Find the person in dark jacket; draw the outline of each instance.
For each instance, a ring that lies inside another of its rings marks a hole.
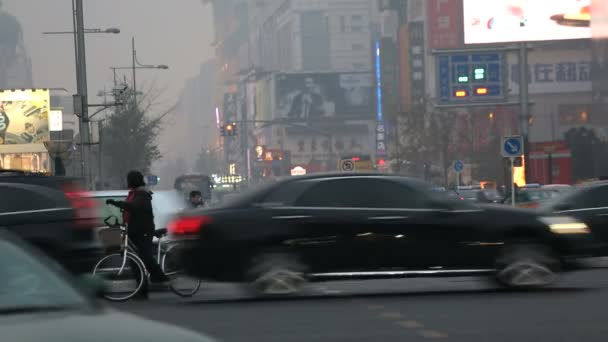
[[[200,191],[195,190],[190,192],[189,197],[190,204],[194,209],[204,207],[205,204]]]
[[[108,200],[106,204],[115,206],[123,210],[123,222],[127,225],[130,242],[135,245],[138,256],[141,258],[150,274],[150,281],[153,283],[167,283],[169,280],[163,272],[154,257],[153,234],[155,229],[152,205],[152,193],[146,189],[143,174],[137,171],[130,171],[127,176],[127,181],[129,192],[126,201],[122,201]],[[140,294],[143,297],[147,297],[148,291],[148,286],[147,281],[144,281]]]

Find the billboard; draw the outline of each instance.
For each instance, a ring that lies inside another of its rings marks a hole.
[[[37,143],[42,144],[44,140],[49,140],[49,122],[50,100],[49,90],[43,89],[27,89],[25,90],[0,90],[0,145],[5,145],[28,144]]]
[[[432,49],[453,49],[461,47],[463,42],[461,26],[462,0],[429,0],[427,5],[429,40],[429,47]]]
[[[300,74],[282,74],[277,76],[276,83],[276,117],[299,121],[311,121],[330,118],[352,118],[371,117],[374,112],[375,99],[373,95],[374,83],[374,77],[372,73],[304,73]]]
[[[590,23],[591,19],[590,6],[590,0],[554,0],[550,1],[528,0],[464,0],[464,26],[464,39],[466,44],[503,43],[510,42],[556,40],[575,39],[586,39],[591,38],[591,32]]]

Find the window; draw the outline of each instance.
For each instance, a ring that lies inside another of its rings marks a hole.
[[[414,190],[403,184],[388,180],[368,177],[362,177],[360,178],[340,178],[320,181],[309,189],[303,192],[301,196],[295,201],[296,206],[313,207],[356,208],[393,208],[412,209],[428,207],[427,198],[424,194]]]
[[[7,213],[27,211],[40,210],[57,207],[52,199],[41,193],[28,189],[19,187],[7,186],[0,186],[0,213]]]
[[[357,51],[364,50],[365,48],[365,46],[363,44],[355,43],[356,44],[352,44],[352,49],[353,51]]]
[[[279,205],[283,206],[292,205],[296,198],[311,185],[311,182],[303,181],[295,181],[286,183],[280,186],[275,189],[265,197],[262,201],[263,204],[275,205]]]
[[[608,186],[600,186],[595,188],[594,188],[580,194],[580,196],[578,200],[574,202],[578,207],[583,208],[599,208],[608,207]]]

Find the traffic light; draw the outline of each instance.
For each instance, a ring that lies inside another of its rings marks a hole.
[[[222,126],[220,129],[221,136],[225,137],[228,136],[236,136],[237,134],[237,127],[236,123],[230,123]]]

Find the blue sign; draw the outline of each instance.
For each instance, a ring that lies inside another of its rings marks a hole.
[[[438,94],[439,104],[459,104],[493,102],[501,102],[506,100],[505,91],[505,85],[506,81],[504,76],[505,56],[503,53],[485,53],[449,54],[445,54],[437,56]]]
[[[520,157],[523,153],[523,138],[520,136],[511,136],[509,137],[503,137],[502,142],[502,153],[503,157]]]
[[[455,161],[453,165],[453,168],[456,173],[462,173],[464,170],[465,166],[463,162],[461,161]]]
[[[154,186],[158,185],[160,178],[157,176],[153,175],[149,175],[147,176],[146,177],[146,185],[150,186]]]

